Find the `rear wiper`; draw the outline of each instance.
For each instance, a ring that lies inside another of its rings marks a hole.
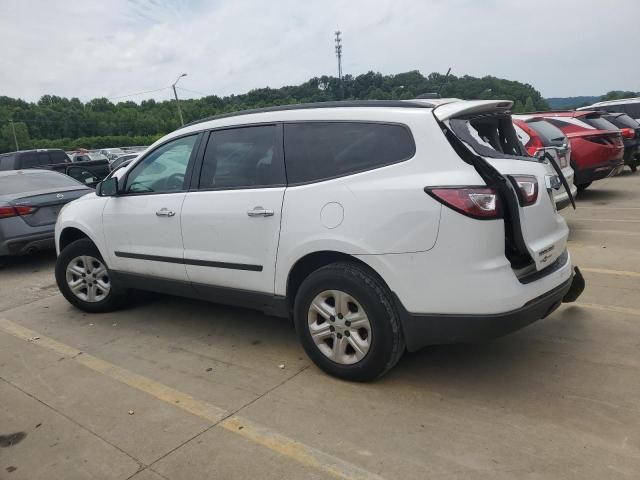
[[[567,193],[570,201],[574,210],[576,209],[575,202],[568,183],[559,166],[548,152],[545,152],[542,159],[547,158],[560,178],[561,182]]]

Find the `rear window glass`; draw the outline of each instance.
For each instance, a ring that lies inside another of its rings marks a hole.
[[[535,130],[538,135],[545,146],[553,146],[565,143],[565,135],[561,130],[547,121],[541,120],[527,122],[527,125],[534,130]]]
[[[358,122],[305,122],[285,125],[285,161],[289,183],[303,183],[333,178],[377,168],[406,160],[415,155],[415,143],[408,129],[402,125]]]
[[[607,120],[616,126],[620,128],[640,128],[640,124],[635,120],[625,114],[615,116],[606,116]]]
[[[531,159],[522,145],[517,136],[512,122],[510,116],[498,115],[493,115],[470,119],[451,119],[450,125],[455,135],[472,148],[477,154],[488,157],[499,158],[513,157]]]
[[[616,131],[619,129],[615,125],[610,122],[603,117],[592,117],[586,116],[581,118],[581,120],[593,127],[600,130],[607,130]]]
[[[75,188],[83,188],[83,186],[74,180],[64,175],[51,172],[41,173],[17,174],[0,177],[0,194],[11,194],[29,192],[41,190],[64,188],[74,189]]]

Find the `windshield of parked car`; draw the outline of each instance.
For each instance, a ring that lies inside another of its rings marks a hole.
[[[7,194],[25,193],[35,191],[50,189],[69,188],[69,189],[80,188],[84,188],[80,183],[67,176],[53,172],[43,172],[41,173],[17,173],[13,175],[4,176],[0,176],[0,194]]]

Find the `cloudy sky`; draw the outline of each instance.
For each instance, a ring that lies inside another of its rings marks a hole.
[[[640,63],[638,59],[640,0],[597,1],[593,0],[145,0],[1,0],[0,11],[0,95],[36,100],[45,93],[86,99],[103,96],[116,99],[128,94],[163,89],[158,91],[122,98],[137,101],[151,97],[162,99],[171,95],[168,87],[182,71],[189,74],[180,81],[180,96],[197,97],[206,94],[226,95],[264,86],[276,87],[299,83],[313,76],[337,73],[332,34],[338,28],[344,32],[344,73],[359,74],[371,70],[388,74],[417,69],[426,74],[435,71],[445,72],[450,65],[454,74],[491,75],[530,83],[546,96],[597,95],[613,89],[640,90]]]

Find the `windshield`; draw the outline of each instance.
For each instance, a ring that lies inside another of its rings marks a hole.
[[[52,172],[42,173],[17,173],[13,175],[3,176],[0,177],[0,194],[8,194],[25,193],[43,190],[65,188],[74,189],[86,188],[68,176]]]

